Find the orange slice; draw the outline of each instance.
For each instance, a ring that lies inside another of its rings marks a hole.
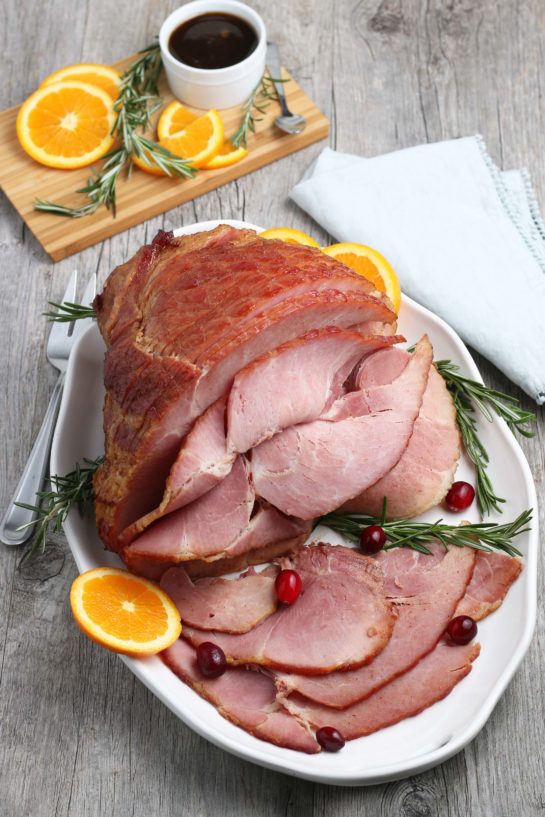
[[[318,248],[319,248],[319,244],[311,237],[303,232],[292,228],[272,228],[259,234],[261,238],[270,239],[276,239],[284,241],[288,243],[297,244]]]
[[[133,153],[131,156],[132,163],[147,173],[157,176],[162,176],[166,178],[170,177],[165,173],[155,164],[147,164],[143,158],[138,156],[137,154]],[[179,179],[180,177],[173,175],[169,178],[171,178]],[[149,152],[145,149],[143,150],[145,155]]]
[[[71,586],[70,601],[73,614],[79,626],[92,640],[116,652],[132,655],[155,654],[165,649],[177,640],[181,633],[180,614],[171,599],[154,583],[117,568],[102,567],[90,570],[80,575]]]
[[[111,133],[115,118],[111,97],[102,89],[82,82],[66,81],[41,87],[24,102],[19,111],[16,124],[17,134],[22,147],[33,159],[49,167],[71,169],[86,166],[101,158],[113,146],[114,138]]]
[[[174,99],[162,112],[157,124],[157,131],[158,139],[162,140],[174,134],[184,130],[190,124],[197,119],[199,115],[191,111]]]
[[[183,158],[197,168],[205,166],[220,150],[224,142],[224,132],[223,123],[219,114],[216,110],[212,110],[188,123],[185,128],[163,139],[159,138],[159,143],[176,155]]]
[[[206,169],[216,169],[226,167],[234,164],[242,160],[248,153],[248,149],[241,146],[237,147],[229,140],[225,140],[219,151],[204,167]]]
[[[86,83],[103,89],[115,101],[119,93],[121,82],[121,75],[114,69],[108,66],[97,64],[74,64],[66,67],[55,72],[50,75],[41,83],[40,88],[61,81],[69,81],[73,80]]]
[[[385,293],[391,301],[395,311],[398,312],[401,304],[401,291],[399,281],[393,269],[387,260],[376,250],[365,245],[350,242],[335,244],[322,249],[324,253],[339,260],[347,266],[373,283],[377,290]]]

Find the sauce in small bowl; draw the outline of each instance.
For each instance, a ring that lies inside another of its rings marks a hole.
[[[266,44],[266,30],[262,18],[251,8],[238,0],[195,0],[179,8],[168,17],[161,27],[159,38],[162,58],[168,82],[172,92],[179,100],[192,107],[207,109],[212,108],[229,108],[245,102],[259,82],[265,70]]]

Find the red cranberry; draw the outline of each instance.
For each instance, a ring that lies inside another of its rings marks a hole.
[[[279,601],[287,605],[293,604],[300,595],[302,587],[302,582],[298,573],[294,570],[287,569],[280,571],[276,579],[275,584],[276,595]]]
[[[363,529],[360,536],[360,548],[365,554],[370,555],[378,553],[384,546],[387,540],[386,533],[382,527],[377,525],[372,525]]]
[[[448,509],[453,512],[458,512],[464,510],[470,506],[474,499],[475,495],[475,491],[472,485],[463,481],[458,481],[453,483],[445,498],[445,502]]]
[[[451,620],[447,628],[447,632],[451,640],[458,645],[463,645],[467,644],[475,638],[478,630],[477,625],[474,619],[468,616],[460,615]]]
[[[345,745],[345,741],[341,733],[333,727],[329,726],[324,726],[317,730],[316,734],[316,738],[321,747],[326,751],[333,752],[339,751]]]
[[[201,673],[208,678],[215,678],[221,676],[225,671],[227,667],[227,663],[224,651],[218,646],[211,642],[203,642],[198,646],[196,651],[197,655],[197,663]]]

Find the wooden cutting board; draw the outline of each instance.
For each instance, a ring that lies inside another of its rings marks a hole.
[[[237,164],[218,170],[200,170],[193,179],[182,180],[156,177],[134,167],[131,177],[119,179],[117,193],[117,216],[102,206],[91,216],[75,219],[38,212],[33,209],[35,197],[51,200],[73,207],[80,206],[88,200],[73,191],[84,186],[90,174],[91,167],[68,171],[45,168],[30,158],[19,145],[15,126],[18,106],[0,113],[0,185],[22,218],[52,259],[57,261],[82,250],[102,240],[242,176],[326,137],[329,126],[327,119],[290,76],[283,70],[283,76],[288,80],[284,86],[290,110],[307,118],[307,127],[302,134],[291,136],[282,133],[274,124],[274,118],[279,112],[279,103],[273,102],[249,139],[249,154]],[[240,124],[241,107],[221,111],[226,134],[234,133]],[[166,105],[173,99],[163,76],[160,91]],[[114,67],[122,71],[135,59],[135,55],[116,63]]]

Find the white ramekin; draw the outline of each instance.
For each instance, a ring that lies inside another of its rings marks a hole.
[[[189,106],[205,109],[214,108],[223,109],[242,104],[249,96],[262,77],[265,68],[266,48],[266,30],[262,18],[252,8],[237,0],[194,0],[180,7],[167,17],[160,29],[159,40],[162,58],[169,86],[175,97]],[[168,49],[168,42],[173,31],[185,21],[200,15],[213,12],[223,12],[235,15],[247,21],[256,31],[258,38],[257,48],[244,60],[232,66],[219,69],[200,69],[189,66],[176,59]]]

